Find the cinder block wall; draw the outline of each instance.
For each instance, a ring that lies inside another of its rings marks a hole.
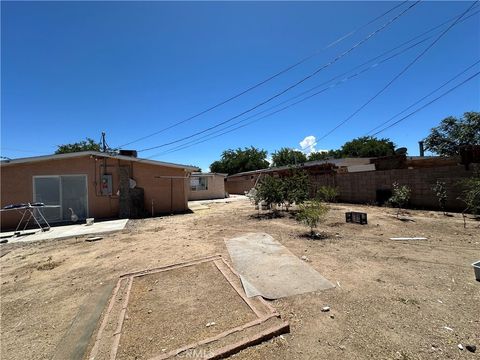
[[[311,181],[314,192],[322,185],[336,186],[339,190],[339,201],[357,203],[374,203],[376,200],[376,191],[380,189],[391,189],[394,182],[398,182],[401,185],[408,185],[411,189],[411,194],[410,207],[438,209],[438,201],[432,189],[437,180],[446,182],[448,196],[447,203],[447,209],[451,211],[461,211],[465,208],[465,204],[461,201],[457,199],[463,191],[463,187],[459,184],[462,179],[473,176],[475,169],[479,168],[478,164],[475,165],[471,165],[468,171],[461,165],[430,168],[408,169],[398,169],[382,171],[378,171],[311,176]]]

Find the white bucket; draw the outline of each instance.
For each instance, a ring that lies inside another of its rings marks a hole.
[[[89,226],[90,226],[94,224],[94,218],[87,218],[86,221],[86,225]]]

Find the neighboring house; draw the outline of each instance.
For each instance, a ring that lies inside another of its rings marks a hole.
[[[188,200],[204,200],[224,198],[226,197],[225,186],[225,179],[228,174],[214,173],[192,173],[190,180],[190,186],[189,191]]]
[[[69,221],[72,210],[81,220],[88,217],[99,218],[123,218],[149,216],[167,213],[183,212],[188,209],[189,178],[192,172],[199,170],[196,167],[143,159],[132,156],[121,155],[92,151],[79,152],[8,160],[0,162],[1,207],[11,204],[34,202],[42,202],[48,205],[59,205],[59,208],[46,208],[42,211],[50,223]],[[2,212],[1,225],[2,229],[15,227],[20,217],[14,212]]]

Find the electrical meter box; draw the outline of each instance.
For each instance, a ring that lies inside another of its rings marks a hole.
[[[101,178],[101,193],[103,196],[107,196],[112,195],[112,187],[113,189],[112,180],[112,175],[110,174],[103,174]]]

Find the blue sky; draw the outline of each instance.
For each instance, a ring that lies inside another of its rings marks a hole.
[[[115,147],[152,133],[191,116],[247,88],[321,48],[393,7],[397,2],[357,2],[2,2],[1,138],[2,156],[13,158],[52,153],[58,144],[73,142],[89,137],[99,140],[101,131],[106,131],[108,145]],[[204,170],[227,149],[253,145],[272,152],[284,146],[300,148],[299,144],[307,135],[320,138],[359,107],[385,85],[428,45],[432,39],[380,65],[309,100],[238,130],[180,151],[161,154],[183,142],[149,151],[141,151],[139,156],[174,162],[199,165]],[[431,50],[379,97],[348,122],[316,145],[316,149],[337,148],[348,140],[362,135],[480,59],[480,13],[452,28]],[[286,88],[351,47],[409,5],[405,4],[388,15],[315,56],[300,66],[245,95],[206,114],[167,131],[127,146],[139,150],[170,142],[202,130],[234,116]],[[437,2],[423,1],[383,31],[315,76],[267,105],[271,106],[323,82],[441,23],[465,10],[472,2]],[[429,107],[380,135],[388,137],[399,146],[407,146],[410,155],[418,154],[418,142],[447,115],[461,116],[464,111],[480,110],[480,84],[478,77]],[[469,74],[480,70],[478,64]]]

